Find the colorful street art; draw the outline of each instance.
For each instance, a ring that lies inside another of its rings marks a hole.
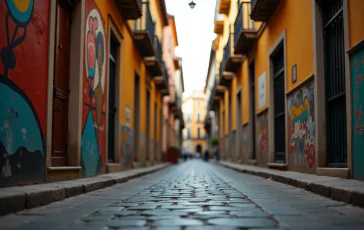
[[[245,159],[249,159],[249,151],[248,147],[249,147],[248,131],[248,127],[246,124],[243,128],[243,149],[242,149]]]
[[[288,96],[288,118],[289,142],[290,145],[289,150],[289,158],[292,159],[293,157],[293,163],[294,167],[308,167],[309,169],[313,169],[315,165],[315,135],[314,112],[314,82],[310,82],[297,91]]]
[[[364,159],[364,118],[363,120],[364,113],[363,109],[364,103],[364,47],[361,47],[351,55],[350,59],[350,63],[352,82],[353,95],[352,96],[352,119],[353,141],[353,175],[355,179],[364,180],[364,169],[363,165]]]
[[[85,67],[83,85],[83,115],[82,120],[83,122],[81,158],[81,162],[84,176],[92,176],[97,174],[101,169],[105,162],[105,134],[106,136],[105,129],[106,119],[105,115],[106,105],[105,100],[106,94],[105,90],[106,72],[106,47],[105,32],[103,27],[104,23],[94,1],[87,1],[86,5],[85,48]]]
[[[121,139],[121,157],[122,167],[124,167],[124,169],[131,169],[133,166],[133,161],[134,143],[134,139],[133,130],[127,126],[125,125],[120,125]]]
[[[268,161],[268,119],[267,112],[263,113],[257,117],[257,144],[259,156],[257,156],[257,161],[259,165],[266,165]]]
[[[46,127],[46,106],[48,50],[48,25],[42,25],[42,28],[37,28],[36,21],[43,17],[42,21],[48,22],[49,6],[48,1],[38,1],[39,5],[35,5],[33,0],[15,1],[17,0],[6,0],[0,2],[0,55],[1,59],[0,72],[0,90],[1,94],[0,101],[0,185],[15,184],[23,184],[44,181],[45,159],[45,146],[44,135]],[[41,43],[33,44],[36,37]],[[38,60],[36,65],[28,60]],[[34,12],[36,12],[36,16],[33,18]],[[33,51],[38,49],[38,53]]]

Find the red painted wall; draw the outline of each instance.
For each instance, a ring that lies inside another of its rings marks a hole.
[[[50,1],[46,0],[26,0],[14,2],[10,0],[0,1],[0,100],[0,169],[0,185],[33,183],[43,181],[45,172],[45,142],[47,106],[48,64],[49,11]]]
[[[87,0],[85,8],[85,40],[83,84],[83,104],[82,121],[83,125],[82,134],[82,140],[81,161],[84,176],[93,176],[101,171],[105,164],[106,132],[106,103],[107,91],[106,93],[108,59],[107,50],[107,33],[105,26],[105,22],[100,13],[96,3],[92,0]]]
[[[34,10],[29,23],[26,27],[26,37],[13,51],[16,58],[16,65],[14,69],[9,70],[8,77],[25,92],[32,103],[39,117],[43,133],[45,134],[46,130],[47,90],[48,54],[49,18],[49,0],[36,0],[34,4]],[[0,50],[7,46],[5,15],[8,9],[4,1],[0,1]],[[9,27],[10,37],[13,35],[16,25],[10,16],[8,21]],[[19,28],[17,33],[17,37],[20,37],[25,29]],[[0,74],[4,74],[4,67],[3,63],[0,63]]]

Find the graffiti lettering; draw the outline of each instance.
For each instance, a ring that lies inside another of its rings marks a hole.
[[[308,168],[314,168],[315,162],[315,154],[314,141],[315,137],[314,118],[314,108],[313,104],[314,100],[313,95],[313,83],[311,82],[298,91],[289,96],[288,101],[288,112],[290,121],[289,123],[289,127],[291,131],[290,140],[291,146],[289,149],[290,154],[294,154],[295,164],[302,164],[302,161],[297,161],[297,159],[306,159],[306,164]],[[301,157],[295,156],[300,155]]]

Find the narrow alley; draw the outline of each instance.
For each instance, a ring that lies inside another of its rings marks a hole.
[[[364,28],[364,0],[0,0],[0,229],[38,230],[115,229],[225,229],[364,229]]]
[[[100,229],[133,229],[137,230],[150,229],[225,229],[342,229],[361,229],[364,224],[364,210],[344,203],[326,198],[301,189],[246,174],[241,174],[213,163],[207,163],[200,160],[190,160],[143,177],[121,184],[68,199],[30,210],[21,211],[16,214],[0,218],[1,229],[48,229],[87,230]]]

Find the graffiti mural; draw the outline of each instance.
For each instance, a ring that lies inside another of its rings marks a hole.
[[[120,125],[121,139],[121,157],[122,167],[125,169],[131,169],[133,166],[133,157],[134,147],[133,142],[134,144],[134,139],[133,130],[129,127],[125,125]]]
[[[245,125],[243,128],[243,132],[242,137],[243,137],[242,139],[243,143],[242,147],[243,145],[242,153],[243,151],[243,156],[245,159],[249,159],[249,147],[248,149],[249,145],[248,132],[248,125]]]
[[[364,169],[363,165],[364,159],[364,118],[363,120],[364,112],[363,108],[364,104],[364,48],[361,47],[351,55],[350,60],[350,64],[352,83],[353,94],[352,95],[352,119],[353,141],[353,174],[354,178],[362,180],[364,179]]]
[[[97,174],[102,168],[105,163],[105,129],[106,119],[105,115],[106,105],[105,101],[106,97],[105,87],[106,75],[106,44],[104,26],[104,22],[100,15],[96,5],[93,1],[87,1],[86,7],[85,34],[85,67],[83,83],[83,109],[82,116],[83,126],[81,146],[81,162],[84,176],[92,176]]]
[[[257,159],[258,164],[266,166],[266,165],[268,161],[268,119],[267,112],[263,113],[257,117],[257,150],[258,154]]]
[[[289,142],[289,158],[290,162],[293,167],[314,169],[315,163],[315,140],[314,107],[314,82],[310,82],[297,91],[288,96],[288,124],[289,136],[288,134]]]
[[[14,0],[5,0],[0,2],[0,92],[1,92],[0,103],[0,185],[15,184],[23,184],[44,181],[45,159],[45,144],[44,135],[46,128],[47,79],[48,53],[48,25],[43,25],[48,21],[49,9],[49,5],[48,1],[37,1],[36,5],[33,0],[16,1]],[[39,29],[39,20],[41,16],[43,23]],[[37,60],[36,63],[28,60]]]

